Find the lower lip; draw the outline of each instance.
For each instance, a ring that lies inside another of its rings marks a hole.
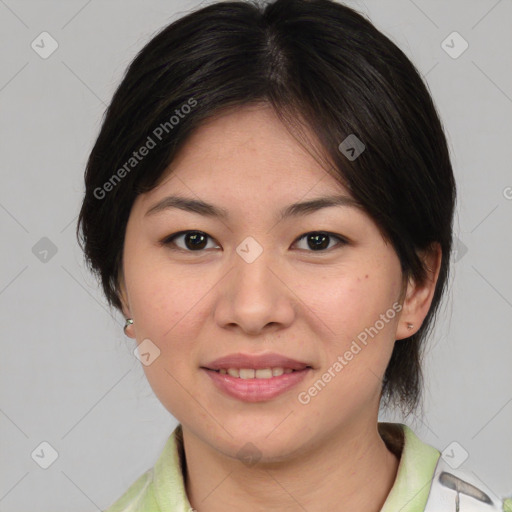
[[[233,377],[227,374],[221,374],[215,371],[203,368],[218,388],[226,394],[237,399],[248,402],[259,402],[269,400],[287,391],[295,386],[303,380],[312,368],[307,368],[303,370],[296,371],[267,379],[244,379]]]

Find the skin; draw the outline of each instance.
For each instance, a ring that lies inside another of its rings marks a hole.
[[[350,347],[353,340],[391,308],[403,290],[400,262],[392,246],[384,241],[375,223],[364,211],[345,206],[324,208],[308,215],[277,221],[277,212],[289,204],[340,193],[351,196],[282,125],[268,106],[254,106],[235,109],[202,125],[183,148],[157,188],[136,198],[127,224],[120,289],[124,315],[135,320],[126,333],[139,343],[148,337],[161,353],[144,371],[158,399],[182,425],[187,465],[185,480],[190,503],[198,512],[271,510],[276,511],[380,511],[395,480],[399,461],[387,448],[377,430],[382,379],[396,340],[408,337],[420,327],[430,307],[441,262],[440,248],[424,255],[433,271],[423,285],[409,280],[402,308],[306,406],[296,396],[313,385]],[[309,364],[314,368],[301,384],[273,399],[257,403],[243,402],[223,394],[200,367],[217,358],[234,352],[255,353],[277,352]],[[145,212],[163,197],[178,193],[228,209],[230,219],[222,220],[172,208],[146,217]],[[197,249],[182,236],[165,246],[161,240],[182,230],[200,230],[208,235],[206,248]],[[238,255],[236,247],[249,235],[262,246],[263,253],[250,264]],[[349,239],[344,245],[335,238],[325,239],[326,248],[319,250],[302,235],[323,230]],[[249,467],[236,454],[250,441],[262,455],[258,463]]]

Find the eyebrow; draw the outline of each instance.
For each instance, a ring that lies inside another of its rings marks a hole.
[[[225,220],[229,219],[229,212],[224,208],[207,203],[201,200],[180,196],[172,195],[166,197],[148,209],[144,216],[149,216],[170,209],[175,208],[209,217],[217,218]],[[282,220],[291,217],[310,214],[324,208],[338,206],[357,208],[362,209],[361,204],[356,200],[350,197],[342,195],[320,197],[304,202],[291,204],[279,211],[279,219]]]

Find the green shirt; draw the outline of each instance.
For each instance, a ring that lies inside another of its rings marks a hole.
[[[378,423],[379,432],[388,448],[399,457],[400,461],[395,481],[380,512],[424,512],[437,463],[441,453],[436,449],[420,440],[407,425],[399,423],[383,423]],[[181,425],[179,424],[169,437],[162,452],[154,466],[139,477],[117,501],[104,512],[190,512],[194,510],[187,499],[181,463],[181,458],[184,456]],[[503,511],[512,510],[512,500],[504,500]]]

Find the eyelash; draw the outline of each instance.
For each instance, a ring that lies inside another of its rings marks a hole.
[[[169,246],[170,250],[192,253],[200,253],[205,251],[206,249],[191,250],[178,247],[170,247],[171,245],[175,245],[174,240],[179,237],[191,233],[203,234],[210,239],[215,240],[211,236],[204,232],[196,230],[185,230],[170,235],[164,238],[161,242],[164,245]],[[328,236],[328,237],[337,239],[339,243],[337,248],[340,248],[349,243],[345,238],[330,232],[322,231],[310,231],[302,235],[295,240],[294,244],[300,241],[310,234],[322,234]],[[306,250],[306,252],[316,253],[327,252],[333,249],[332,247],[328,249],[321,249],[317,251],[310,250]]]

